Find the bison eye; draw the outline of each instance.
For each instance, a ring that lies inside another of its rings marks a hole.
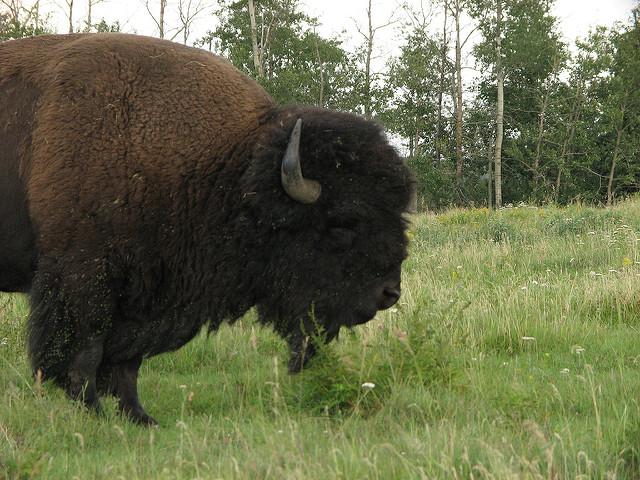
[[[335,249],[341,250],[345,250],[351,247],[355,238],[356,234],[353,230],[347,228],[339,227],[334,227],[329,229],[330,242]]]

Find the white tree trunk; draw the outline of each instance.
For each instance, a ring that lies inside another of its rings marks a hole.
[[[497,91],[496,126],[495,153],[494,157],[495,169],[495,204],[496,208],[502,207],[502,164],[501,155],[503,136],[504,102],[504,75],[502,67],[501,48],[501,37],[502,9],[501,0],[497,0],[496,9],[496,19],[497,23],[496,30],[496,69]]]
[[[454,9],[456,35],[455,54],[456,88],[456,105],[455,112],[456,142],[456,184],[459,195],[461,186],[463,162],[462,155],[462,140],[463,108],[462,93],[461,62],[461,52],[462,48],[460,34],[460,19],[461,13],[460,0],[455,0]]]
[[[615,146],[613,152],[609,175],[607,191],[607,206],[611,206],[613,203],[613,187],[615,171],[619,154],[619,150],[623,132],[624,128],[624,117],[626,106],[626,101],[621,107],[621,121],[619,127],[615,130],[617,130],[616,141]]]
[[[251,30],[251,34],[253,57],[255,72],[259,78],[264,78],[264,69],[261,57],[257,39],[257,28],[255,10],[255,5],[253,0],[248,0],[248,8],[250,20]]]

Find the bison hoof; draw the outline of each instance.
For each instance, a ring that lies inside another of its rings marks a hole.
[[[127,417],[131,421],[139,425],[153,426],[157,426],[158,422],[154,418],[149,415],[142,409],[130,409],[122,408],[121,413]]]
[[[151,427],[158,426],[158,422],[152,417],[146,413],[142,412],[142,414],[138,414],[134,416],[130,415],[129,418],[136,424],[149,426]]]
[[[158,422],[152,417],[144,412],[139,413],[128,413],[127,415],[130,420],[135,423],[139,425],[153,426],[157,426]]]

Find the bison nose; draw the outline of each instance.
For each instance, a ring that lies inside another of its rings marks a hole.
[[[387,309],[396,304],[399,299],[401,295],[400,288],[399,286],[395,287],[385,287],[382,291],[382,293],[379,304],[379,310]]]

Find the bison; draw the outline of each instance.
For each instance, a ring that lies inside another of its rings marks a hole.
[[[261,323],[271,325],[290,345],[290,372],[299,371],[314,353],[316,343],[308,338],[334,339],[341,328],[370,321],[378,311],[394,305],[400,297],[400,272],[407,248],[405,215],[415,180],[378,125],[354,115],[313,107],[277,106],[263,88],[215,54],[156,39],[124,34],[74,34],[37,37],[0,43],[0,291],[29,293],[28,350],[33,373],[53,382],[90,408],[100,410],[99,396],[113,393],[119,400],[119,409],[134,421],[145,424],[156,423],[141,406],[137,392],[138,371],[144,358],[180,348],[206,326],[212,332],[224,321],[234,321],[255,306]]]

